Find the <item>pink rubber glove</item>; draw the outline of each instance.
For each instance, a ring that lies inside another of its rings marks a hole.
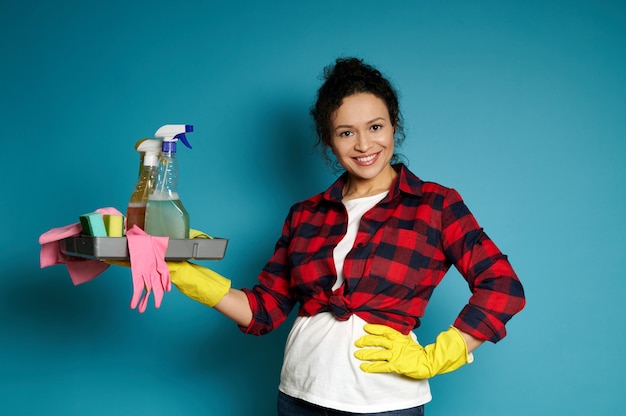
[[[133,285],[133,293],[130,305],[131,309],[137,308],[141,314],[146,310],[150,293],[154,294],[155,307],[159,308],[163,299],[164,291],[169,291],[171,287],[169,283],[169,271],[166,266],[160,265],[165,263],[164,256],[169,241],[169,237],[153,237],[146,233],[137,226],[134,226],[126,232],[130,257],[132,279]],[[164,266],[168,275],[162,279],[162,270]]]
[[[153,244],[152,245],[154,252],[157,266],[157,270],[160,276],[160,282],[161,286],[165,292],[170,292],[171,290],[170,272],[165,259],[165,254],[167,250],[169,241],[168,237],[151,236]]]

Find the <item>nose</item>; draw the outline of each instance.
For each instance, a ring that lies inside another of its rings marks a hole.
[[[355,145],[355,149],[359,152],[365,153],[372,148],[372,143],[369,139],[368,135],[362,133],[357,135],[357,139]]]

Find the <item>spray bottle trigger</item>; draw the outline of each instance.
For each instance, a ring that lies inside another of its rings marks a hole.
[[[179,140],[186,146],[191,149],[192,147],[189,143],[186,138],[186,135],[183,133],[177,134],[179,135],[174,136],[174,138]],[[191,131],[193,131],[192,129]]]

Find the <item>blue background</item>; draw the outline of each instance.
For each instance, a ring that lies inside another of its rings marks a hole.
[[[14,415],[43,413],[65,415],[172,414],[272,415],[287,325],[264,337],[246,336],[222,316],[172,290],[158,311],[151,306],[144,315],[128,308],[132,287],[128,269],[110,268],[96,280],[74,287],[63,265],[40,270],[38,236],[45,231],[77,221],[78,215],[109,205],[124,211],[139,168],[134,143],[167,123],[193,123],[192,150],[180,149],[180,193],[194,227],[230,240],[225,260],[203,263],[232,278],[235,287],[250,287],[271,253],[290,204],[325,189],[335,177],[313,149],[314,135],[308,111],[320,82],[321,69],[339,56],[358,55],[382,70],[398,87],[408,135],[403,152],[416,175],[458,189],[483,227],[510,258],[525,286],[529,304],[508,326],[509,334],[500,344],[480,347],[474,364],[432,380],[434,401],[426,407],[429,415],[619,414],[626,405],[623,386],[625,326],[623,277],[626,134],[626,4],[621,1],[302,1],[80,1],[34,2],[10,0],[0,4],[0,136],[3,143],[0,320],[0,413]],[[418,334],[427,343],[451,323],[470,295],[458,273],[452,270],[434,295]]]

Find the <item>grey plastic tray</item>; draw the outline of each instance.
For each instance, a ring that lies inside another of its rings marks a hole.
[[[60,248],[62,252],[68,255],[99,260],[129,260],[129,254],[127,241],[127,237],[100,237],[83,236],[79,237],[71,237],[60,240]],[[201,238],[193,239],[169,239],[169,243],[165,256],[165,260],[183,260],[194,259],[219,260],[224,257],[228,241],[227,239],[215,238],[211,239]]]

